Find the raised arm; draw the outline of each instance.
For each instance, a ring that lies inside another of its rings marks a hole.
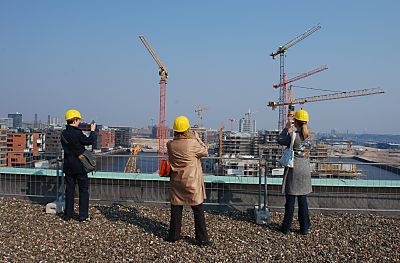
[[[280,134],[277,141],[278,143],[279,144],[285,146],[290,146],[291,140],[291,138],[289,132],[287,128],[284,128]]]
[[[91,131],[89,137],[87,137],[82,131],[80,137],[80,141],[82,145],[92,145],[96,143],[97,135],[95,131]]]
[[[195,138],[196,140],[194,144],[194,151],[197,158],[205,157],[208,156],[208,148],[200,138],[197,133],[196,131],[195,134]]]

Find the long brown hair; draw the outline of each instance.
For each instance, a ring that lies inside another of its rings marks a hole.
[[[189,128],[188,130],[187,130],[183,132],[178,132],[174,131],[174,139],[184,139],[193,138],[193,135]]]
[[[296,119],[295,118],[295,122],[299,128],[299,133],[301,133],[303,137],[303,139],[307,139],[309,136],[309,131],[308,127],[307,122],[300,121]]]

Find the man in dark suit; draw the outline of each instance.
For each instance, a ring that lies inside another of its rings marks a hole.
[[[91,124],[91,131],[88,138],[78,127],[79,123],[83,119],[79,111],[71,109],[66,112],[65,117],[67,124],[66,128],[62,133],[61,143],[64,150],[64,160],[63,171],[65,174],[65,179],[66,187],[65,194],[66,198],[65,203],[65,207],[64,220],[68,221],[72,218],[74,210],[74,199],[75,185],[77,182],[79,189],[79,221],[84,222],[90,220],[88,212],[89,208],[89,194],[88,190],[89,186],[89,181],[87,173],[85,172],[82,164],[78,157],[81,154],[85,151],[85,145],[92,145],[96,143],[96,134],[95,132],[96,126],[95,122]]]

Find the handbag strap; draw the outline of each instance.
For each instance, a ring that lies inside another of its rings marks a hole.
[[[293,150],[293,147],[296,136],[296,132],[292,132],[290,136],[291,138],[290,149]]]

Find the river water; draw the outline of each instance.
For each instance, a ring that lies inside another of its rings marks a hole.
[[[377,167],[375,167],[380,165],[378,165],[374,166],[369,163],[366,163],[358,160],[347,158],[328,158],[328,161],[331,162],[353,163],[357,164],[357,170],[361,172],[364,175],[359,178],[360,179],[375,180],[400,180],[400,175],[390,171]],[[399,168],[399,165],[397,164],[396,168]]]

